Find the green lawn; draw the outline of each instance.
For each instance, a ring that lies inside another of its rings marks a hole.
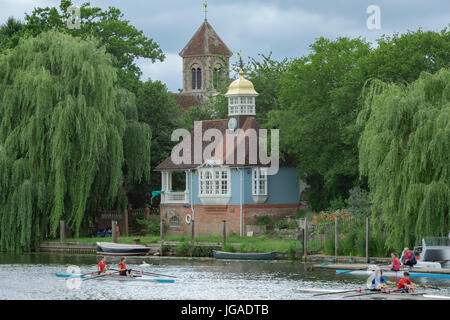
[[[294,244],[297,250],[301,250],[301,243],[302,242],[290,239],[274,238],[252,237],[228,236],[227,239],[227,249],[241,252],[262,252],[277,251],[281,253],[287,253],[290,247],[291,249]],[[152,243],[156,243],[160,240],[159,236],[149,236],[144,236],[138,237],[132,236],[119,238],[119,243],[129,244],[133,243],[134,238],[141,238],[140,244]],[[95,237],[93,238],[67,238],[65,242],[82,242],[86,243],[107,242],[111,242],[111,237],[105,238]],[[209,236],[207,237],[195,237],[195,242],[204,242],[221,243],[223,239],[219,236]],[[164,241],[171,241],[190,242],[190,236],[166,236]],[[60,239],[51,239],[47,242],[58,242]],[[241,244],[234,246],[233,250],[231,247],[231,243]]]

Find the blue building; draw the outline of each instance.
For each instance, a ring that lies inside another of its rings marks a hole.
[[[261,128],[256,119],[256,98],[258,94],[250,81],[244,78],[242,69],[240,77],[231,84],[226,95],[228,99],[228,119],[202,121],[196,123],[194,131],[184,136],[184,140],[174,149],[172,155],[155,168],[162,173],[162,191],[160,208],[161,216],[169,226],[168,234],[189,234],[191,220],[195,220],[195,235],[221,235],[223,220],[227,221],[227,234],[246,235],[246,225],[255,223],[258,216],[268,216],[274,220],[294,213],[299,207],[301,193],[306,185],[297,178],[295,166],[282,162],[276,174],[269,174],[269,165],[259,158],[262,140],[265,136],[260,133]],[[185,176],[185,190],[172,190],[172,174],[182,171]],[[202,158],[209,147],[210,157]]]

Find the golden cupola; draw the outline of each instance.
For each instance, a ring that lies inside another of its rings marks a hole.
[[[240,95],[253,96],[257,96],[258,94],[255,90],[252,82],[244,78],[243,75],[244,73],[242,69],[241,69],[239,73],[240,75],[239,79],[236,80],[231,83],[226,94],[224,95],[227,97]]]
[[[231,83],[226,94],[225,95],[228,99],[228,118],[232,117],[237,119],[243,116],[256,116],[255,107],[255,98],[258,94],[255,89],[252,82],[244,78],[243,65],[241,56],[239,55],[241,69],[240,67],[239,78]],[[237,121],[238,126],[240,121]]]

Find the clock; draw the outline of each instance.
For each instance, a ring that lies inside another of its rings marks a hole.
[[[230,118],[228,122],[228,129],[234,131],[237,127],[237,122],[236,118]]]

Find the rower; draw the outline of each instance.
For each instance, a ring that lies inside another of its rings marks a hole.
[[[385,291],[387,288],[387,284],[394,284],[396,283],[386,280],[382,275],[382,270],[379,269],[375,271],[375,275],[371,282],[371,284],[369,288],[372,291]]]
[[[128,276],[133,277],[133,271],[131,269],[127,269],[126,266],[126,258],[124,257],[122,257],[119,264],[119,275],[124,276]]]
[[[401,292],[405,293],[409,293],[414,292],[417,287],[417,285],[412,282],[411,281],[409,272],[404,272],[404,276],[398,283],[398,289],[402,291]]]
[[[105,274],[107,269],[106,266],[106,260],[104,256],[100,256],[101,260],[99,262],[97,266],[98,272],[98,274]]]
[[[399,271],[400,269],[401,263],[397,255],[397,254],[392,252],[391,254],[392,260],[393,258],[392,266],[390,270],[393,271]]]

